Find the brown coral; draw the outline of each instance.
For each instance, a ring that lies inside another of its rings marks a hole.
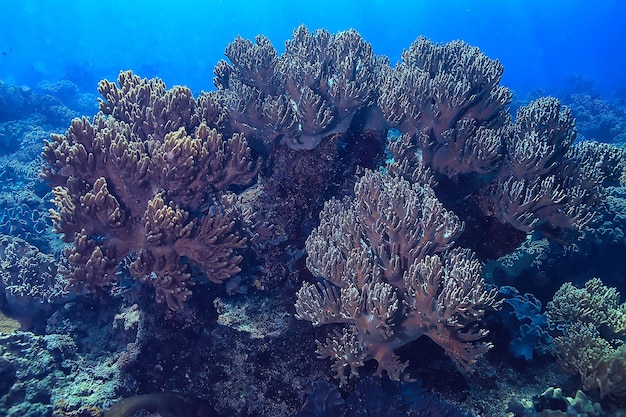
[[[370,45],[354,30],[332,34],[322,29],[312,33],[303,25],[294,31],[292,40],[287,41],[284,54],[280,56],[266,37],[258,36],[255,43],[238,37],[226,48],[226,55],[231,63],[221,61],[216,68],[214,82],[218,89],[218,95],[227,110],[233,128],[267,144],[280,140],[295,149],[314,149],[325,136],[346,132],[355,114],[373,103],[376,97],[375,79],[377,71],[377,61]]]
[[[436,186],[433,181],[445,182],[446,190],[440,192],[440,197],[464,198],[472,193],[485,216],[494,216],[501,222],[527,233],[537,229],[553,237],[560,237],[569,230],[579,230],[593,219],[594,204],[602,195],[602,184],[606,177],[615,177],[614,172],[606,166],[617,159],[615,150],[586,145],[574,146],[575,130],[571,113],[554,98],[539,99],[520,109],[514,124],[506,107],[511,98],[511,91],[498,85],[503,69],[500,63],[485,56],[479,49],[458,41],[437,45],[424,38],[418,38],[409,49],[403,53],[402,60],[395,68],[381,66],[382,81],[378,104],[389,127],[396,127],[403,135],[391,142],[389,149],[394,159],[389,169],[407,178],[413,178]],[[468,218],[477,218],[479,208],[471,208]]]
[[[384,67],[378,103],[389,126],[397,129],[408,138],[404,140],[419,146],[418,159],[427,167],[448,177],[469,173],[489,173],[498,167],[502,153],[502,142],[506,134],[506,126],[509,120],[505,107],[510,101],[512,94],[507,88],[498,85],[503,71],[502,65],[497,61],[490,59],[477,48],[460,41],[456,41],[441,45],[433,43],[426,38],[420,37],[403,53],[401,62],[394,68]]]
[[[491,197],[494,204],[496,216],[501,220],[512,225],[518,229],[527,232],[537,229],[545,231],[579,229],[594,218],[593,203],[602,195],[601,185],[605,178],[597,160],[587,158],[592,150],[588,145],[573,146],[575,134],[574,121],[569,110],[561,105],[557,99],[549,97],[536,100],[519,110],[513,130],[513,134],[507,141],[507,149],[505,161],[491,190]],[[598,155],[604,152],[597,150]]]
[[[130,72],[121,72],[116,85],[107,81],[101,82],[99,88],[106,101],[101,101],[101,112],[92,119],[75,119],[66,135],[53,135],[42,152],[46,162],[42,175],[54,186],[56,209],[52,214],[56,231],[63,234],[64,241],[74,243],[68,250],[70,284],[79,292],[103,293],[116,281],[115,272],[120,261],[131,254],[134,258],[129,271],[137,278],[155,287],[157,301],[165,301],[171,309],[179,309],[190,294],[189,263],[205,268],[211,281],[220,282],[237,273],[240,259],[234,252],[245,244],[245,239],[234,230],[238,214],[229,195],[229,186],[248,184],[256,174],[255,163],[242,135],[223,136],[218,130],[224,115],[213,96],[205,95],[195,101],[187,88],[177,87],[167,91],[162,81],[141,79]]]
[[[378,376],[385,370],[392,379],[399,379],[407,365],[399,362],[394,350],[424,335],[439,344],[460,367],[468,368],[489,349],[489,344],[477,342],[486,334],[486,330],[474,327],[486,308],[495,305],[493,292],[486,290],[480,275],[480,265],[469,249],[450,249],[463,226],[456,216],[443,208],[430,187],[417,184],[412,185],[403,179],[369,171],[355,184],[355,197],[342,200],[331,199],[322,211],[320,225],[307,240],[307,267],[316,275],[326,279],[317,287],[305,282],[299,292],[296,304],[297,318],[310,321],[317,326],[330,323],[341,323],[346,326],[341,331],[331,334],[325,342],[318,344],[318,354],[334,359],[333,368],[344,385],[369,358],[378,361]]]

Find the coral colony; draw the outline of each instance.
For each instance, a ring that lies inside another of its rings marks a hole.
[[[21,397],[44,408],[13,415],[95,416],[114,404],[105,415],[128,417],[141,410],[168,415],[183,408],[193,415],[282,415],[384,415],[380,405],[392,401],[394,415],[474,415],[479,399],[458,408],[425,391],[418,375],[433,372],[476,396],[485,380],[472,371],[499,373],[510,363],[528,363],[539,355],[545,360],[537,369],[561,375],[540,382],[534,406],[515,401],[515,378],[483,410],[484,415],[518,415],[569,415],[587,407],[589,416],[609,415],[611,408],[626,403],[626,359],[622,341],[626,331],[626,307],[619,304],[619,293],[594,277],[582,289],[564,281],[542,316],[540,300],[505,286],[501,272],[522,265],[539,270],[550,245],[565,247],[619,224],[609,219],[623,167],[623,151],[614,145],[577,141],[573,114],[554,97],[539,98],[520,107],[514,118],[508,108],[514,94],[500,83],[504,66],[461,40],[438,45],[421,36],[405,51],[395,68],[353,30],[333,34],[300,26],[280,56],[267,38],[234,39],[214,71],[215,90],[194,97],[188,88],[122,71],[116,82],[100,81],[99,112],[92,118],[75,118],[65,134],[53,133],[44,145],[42,177],[53,189],[52,225],[65,244],[55,258],[10,232],[0,240],[4,310],[16,317],[29,317],[41,335],[18,331],[3,339],[7,386],[0,385],[1,407],[17,409],[21,365],[13,351],[18,343],[37,345],[52,353],[45,401],[28,392]],[[107,389],[52,388],[71,376],[75,384],[98,381],[98,373]],[[561,381],[573,390],[569,398],[559,389],[544,390]],[[88,347],[92,331],[106,347]],[[423,362],[429,354],[441,369]]]

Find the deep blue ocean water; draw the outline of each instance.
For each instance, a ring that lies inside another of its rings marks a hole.
[[[375,53],[389,56],[393,64],[419,34],[438,42],[461,39],[482,49],[489,57],[498,59],[506,66],[502,84],[513,89],[520,96],[538,88],[550,93],[566,84],[571,77],[591,78],[606,97],[626,83],[624,46],[626,42],[626,4],[618,0],[583,1],[531,0],[434,1],[416,0],[399,1],[335,0],[300,1],[192,0],[169,1],[121,0],[98,1],[88,0],[4,0],[0,17],[0,78],[8,83],[34,86],[41,80],[69,79],[86,89],[96,87],[97,81],[103,78],[115,79],[119,70],[130,69],[145,77],[160,76],[168,85],[181,84],[190,86],[195,92],[212,89],[212,70],[217,61],[222,59],[225,46],[238,35],[252,39],[258,34],[266,34],[279,51],[294,29],[303,22],[311,29],[323,27],[332,32],[355,28],[373,45]]]

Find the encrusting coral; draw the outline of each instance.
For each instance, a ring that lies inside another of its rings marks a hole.
[[[128,71],[119,74],[118,85],[102,80],[98,89],[105,99],[100,102],[100,111],[91,122],[88,118],[75,119],[65,135],[52,135],[43,152],[45,163],[42,176],[54,187],[56,209],[52,213],[55,230],[63,235],[64,242],[74,242],[67,251],[69,283],[80,293],[104,293],[115,281],[118,264],[127,256],[133,257],[129,270],[134,277],[154,287],[157,302],[166,302],[171,309],[180,309],[191,293],[190,264],[200,266],[210,280],[219,283],[239,272],[240,257],[235,252],[247,242],[235,226],[239,214],[235,198],[228,187],[249,184],[256,174],[255,162],[243,136],[237,133],[225,138],[219,130],[224,115],[219,105],[209,93],[194,99],[189,89],[181,86],[168,90],[159,79],[145,80]]]
[[[486,309],[495,306],[495,290],[487,290],[480,275],[480,264],[469,249],[451,248],[463,227],[457,217],[442,206],[429,186],[409,183],[405,179],[369,171],[355,184],[355,195],[342,200],[330,199],[320,216],[320,225],[312,232],[306,244],[308,254],[307,265],[313,274],[325,279],[318,285],[304,283],[298,294],[296,305],[297,318],[310,321],[316,326],[333,323],[345,324],[341,331],[336,331],[323,343],[318,342],[318,355],[334,359],[333,367],[342,384],[347,383],[349,377],[358,375],[358,370],[369,358],[378,361],[377,376],[384,371],[394,380],[400,379],[407,364],[400,362],[394,350],[425,335],[441,346],[460,368],[468,368],[490,348],[488,343],[478,342],[488,331],[476,327]]]

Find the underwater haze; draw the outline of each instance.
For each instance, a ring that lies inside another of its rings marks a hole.
[[[389,56],[393,64],[417,36],[422,35],[436,42],[447,42],[458,38],[478,47],[491,58],[500,60],[506,68],[502,83],[521,95],[538,88],[551,92],[560,87],[571,77],[590,77],[605,94],[625,85],[626,4],[618,0],[600,0],[591,3],[583,0],[529,0],[427,1],[423,0],[389,1],[380,0],[254,1],[239,0],[175,1],[136,0],[84,1],[60,0],[40,1],[4,1],[0,18],[0,78],[8,83],[33,86],[42,80],[69,79],[84,88],[91,87],[95,92],[96,82],[103,78],[115,79],[119,71],[129,69],[144,77],[160,76],[168,85],[187,85],[195,92],[212,89],[212,68],[222,58],[226,45],[239,35],[251,39],[260,34],[265,34],[280,52],[294,29],[303,23],[310,29],[324,28],[332,33],[353,28],[372,44],[375,53]]]

